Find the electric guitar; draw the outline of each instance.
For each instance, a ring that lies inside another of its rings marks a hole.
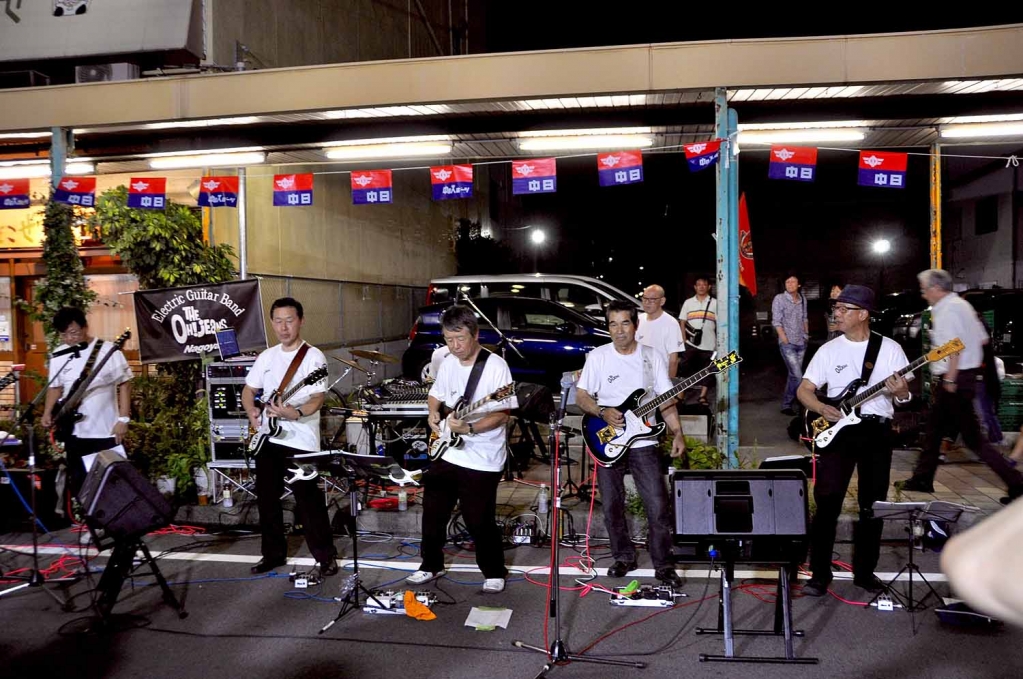
[[[260,427],[251,433],[248,443],[248,452],[254,456],[260,452],[267,440],[278,437],[282,430],[277,418],[268,415],[264,412],[261,416]],[[266,404],[271,403],[283,405],[300,390],[306,386],[311,385],[325,378],[329,372],[325,365],[310,373],[298,383],[280,395],[276,389],[266,398],[261,399],[260,407],[264,409]]]
[[[462,444],[462,435],[453,432],[449,429],[448,418],[446,417],[439,423],[440,433],[432,433],[428,456],[431,461],[437,461],[449,448],[459,448]],[[461,420],[477,411],[488,403],[502,401],[514,395],[515,383],[510,383],[474,402],[454,410],[453,415],[455,419]]]
[[[833,424],[822,416],[807,410],[804,416],[804,432],[816,447],[824,448],[829,445],[843,428],[861,422],[858,406],[880,393],[885,387],[885,379],[860,393],[856,393],[862,385],[862,380],[858,378],[849,384],[837,397],[831,398],[824,396],[818,398],[822,403],[836,407],[844,416]],[[919,369],[928,363],[938,361],[963,351],[964,346],[959,338],[954,338],[896,372],[892,376],[903,376]]]
[[[601,466],[611,467],[639,440],[659,437],[667,425],[662,422],[650,426],[644,419],[663,404],[673,399],[681,393],[709,376],[732,368],[743,360],[736,352],[732,352],[721,359],[713,360],[708,367],[683,380],[667,391],[644,404],[639,405],[648,390],[638,388],[620,405],[615,408],[625,415],[625,427],[619,427],[609,424],[600,417],[585,415],[582,422],[583,437],[593,456]]]
[[[83,419],[83,415],[77,410],[88,388],[95,378],[99,375],[106,363],[115,352],[119,351],[131,336],[131,329],[126,329],[113,343],[112,348],[99,360],[88,374],[83,370],[71,387],[67,395],[56,401],[51,414],[51,421],[55,439],[64,444],[73,436],[75,425]]]

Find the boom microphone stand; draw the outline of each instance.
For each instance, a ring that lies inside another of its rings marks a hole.
[[[35,408],[53,383],[71,363],[70,358],[25,409],[12,429],[16,432],[19,427],[24,427],[27,435],[29,471],[30,515],[32,526],[32,565],[27,574],[5,575],[2,579],[20,581],[22,583],[0,591],[0,597],[11,594],[25,588],[41,588],[65,610],[69,610],[70,600],[64,600],[43,585],[77,582],[79,578],[75,577],[46,580],[41,573],[39,567],[38,538],[38,522],[36,508],[36,493],[35,489],[36,465],[34,442]],[[3,442],[12,437],[12,433],[3,432]],[[75,356],[80,355],[75,351]]]

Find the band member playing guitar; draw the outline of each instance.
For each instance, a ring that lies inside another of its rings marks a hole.
[[[290,297],[276,299],[271,306],[272,327],[280,343],[260,353],[248,375],[242,394],[242,402],[253,430],[264,430],[262,418],[275,418],[281,430],[276,438],[270,437],[264,442],[256,459],[256,485],[261,533],[261,559],[251,570],[253,574],[264,573],[286,563],[287,553],[281,498],[291,457],[297,453],[320,451],[319,422],[326,386],[322,379],[293,392],[287,403],[271,398],[261,410],[255,403],[257,390],[269,395],[275,392],[283,394],[325,365],[327,360],[320,350],[305,343],[301,337],[304,312],[301,303]],[[296,480],[290,484],[296,500],[296,520],[303,525],[309,550],[318,563],[321,576],[334,575],[338,569],[326,504],[315,480]]]
[[[88,473],[82,461],[83,456],[118,446],[127,432],[130,415],[132,373],[124,356],[117,345],[91,337],[84,312],[77,308],[63,307],[54,316],[53,325],[59,334],[61,342],[49,364],[50,387],[47,391],[41,423],[47,429],[62,423],[70,434],[63,437],[66,459],[69,495],[75,499]],[[77,404],[70,408],[62,409],[59,418],[53,417],[58,401]]]
[[[835,301],[834,312],[842,335],[824,344],[813,357],[797,390],[797,397],[804,407],[834,423],[843,418],[842,410],[821,401],[814,392],[826,385],[829,398],[841,394],[852,381],[860,379],[865,390],[883,381],[886,390],[860,405],[860,422],[844,428],[820,455],[814,492],[817,509],[811,528],[810,564],[813,578],[803,587],[803,593],[810,596],[824,596],[832,580],[831,564],[837,523],[854,468],[858,471],[859,520],[854,529],[853,575],[855,585],[872,592],[880,591],[881,585],[874,572],[879,557],[882,521],[873,517],[872,503],[886,499],[892,456],[891,423],[894,413],[892,399],[902,404],[911,400],[906,378],[897,373],[909,363],[902,348],[894,341],[869,330],[869,316],[874,307],[874,292],[865,286],[847,285]]]

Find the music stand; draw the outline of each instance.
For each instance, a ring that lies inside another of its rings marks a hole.
[[[361,583],[358,559],[358,489],[356,483],[357,478],[409,478],[409,473],[401,467],[392,457],[385,455],[368,455],[338,451],[327,451],[320,453],[314,453],[295,456],[298,460],[321,457],[329,457],[330,466],[343,472],[349,478],[350,513],[352,521],[350,525],[353,547],[352,563],[353,574],[344,579],[339,596],[341,607],[337,615],[318,632],[322,634],[350,612],[361,608],[360,592],[382,609],[386,607]]]
[[[875,518],[896,521],[906,521],[908,561],[884,587],[868,603],[868,607],[877,601],[882,594],[887,594],[898,601],[911,614],[927,608],[923,603],[932,595],[940,601],[940,596],[926,578],[914,560],[914,551],[915,527],[919,522],[931,520],[956,523],[964,512],[978,512],[979,508],[943,501],[915,502],[893,502],[875,501],[872,506]],[[920,600],[914,599],[914,573],[926,586],[928,591]],[[894,584],[904,573],[908,573],[908,587],[905,593],[900,592],[894,588]]]

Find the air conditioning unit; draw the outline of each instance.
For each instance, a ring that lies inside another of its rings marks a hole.
[[[131,80],[139,78],[139,67],[135,64],[121,62],[115,63],[76,66],[76,83],[86,83]]]

